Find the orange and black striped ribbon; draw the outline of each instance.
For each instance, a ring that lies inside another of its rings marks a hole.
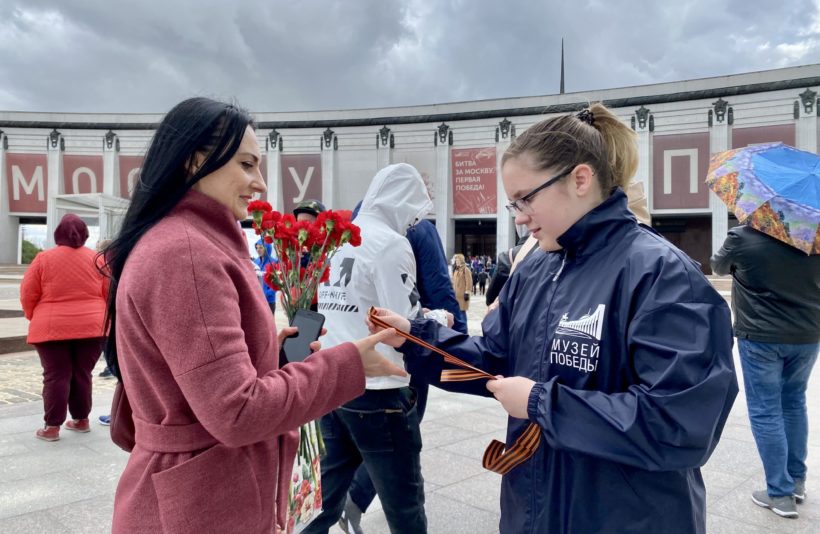
[[[541,435],[540,428],[531,422],[508,449],[504,443],[494,439],[486,449],[482,461],[484,468],[503,475],[507,473],[533,456],[541,444]],[[440,349],[412,335],[396,330],[396,334],[442,356],[446,362],[461,368],[456,370],[442,370],[440,382],[455,382],[482,379],[495,380],[496,377],[459,359]],[[376,315],[376,309],[371,307],[369,311],[369,320],[374,324],[383,328],[394,328]]]

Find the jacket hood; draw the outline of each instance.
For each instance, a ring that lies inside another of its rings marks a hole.
[[[387,223],[391,229],[405,236],[407,230],[423,218],[432,210],[433,206],[425,184],[418,171],[411,165],[404,163],[399,163],[382,168],[374,177],[362,202],[360,213],[375,216]]]
[[[268,259],[272,259],[272,244],[267,243],[262,239],[260,239],[256,241],[255,246],[258,245],[262,245],[264,248],[266,252],[266,256]]]
[[[76,215],[69,213],[62,218],[54,233],[55,243],[58,245],[68,246],[74,248],[82,247],[85,243],[89,236],[88,228],[85,222]]]

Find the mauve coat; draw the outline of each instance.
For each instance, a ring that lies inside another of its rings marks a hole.
[[[228,208],[202,194],[192,190],[173,211],[145,234],[129,256],[118,285],[116,331],[120,366],[136,424],[136,444],[116,490],[113,533],[269,533],[285,520],[288,482],[296,452],[295,428],[364,393],[363,367],[355,345],[348,343],[316,353],[305,361],[278,369],[278,346],[274,322],[249,258],[244,235]]]

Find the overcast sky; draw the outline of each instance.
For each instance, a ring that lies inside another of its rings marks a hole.
[[[567,92],[699,78],[820,62],[820,0],[530,0],[293,0],[0,0],[0,110],[95,112],[163,112],[187,96],[202,95],[234,100],[252,111],[290,111],[395,106],[558,93],[561,37],[565,39]]]

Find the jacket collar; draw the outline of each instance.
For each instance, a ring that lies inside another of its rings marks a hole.
[[[207,236],[221,248],[241,258],[249,258],[245,235],[230,209],[208,196],[198,191],[191,189],[173,209],[169,215],[181,216]]]
[[[638,224],[635,216],[629,211],[627,197],[623,190],[618,188],[611,196],[585,215],[556,240],[569,256],[578,258],[588,255],[614,242],[630,228]]]

